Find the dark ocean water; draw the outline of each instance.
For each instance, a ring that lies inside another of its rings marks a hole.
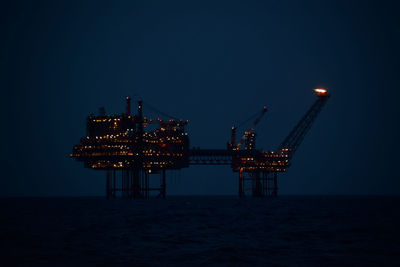
[[[195,197],[170,197],[166,200],[106,200],[100,197],[86,198],[12,198],[0,199],[1,216],[0,229],[0,265],[48,265],[52,266],[91,265],[137,265],[141,266],[166,265],[217,265],[230,266],[234,265],[305,266],[400,266],[400,234],[399,197],[363,197],[307,196],[295,197],[283,196],[263,199],[201,196]]]

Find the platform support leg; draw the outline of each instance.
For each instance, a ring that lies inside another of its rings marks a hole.
[[[254,184],[253,193],[253,197],[261,197],[262,195],[262,187],[260,177],[260,172],[258,171],[253,174]]]
[[[277,196],[278,189],[277,180],[277,172],[274,172],[273,181],[273,189],[272,196]]]
[[[106,198],[109,199],[110,197],[111,190],[110,175],[108,168],[106,171]]]
[[[239,184],[238,188],[239,186],[238,195],[240,197],[244,197],[244,188],[243,173],[243,169],[240,169],[239,172]]]
[[[133,180],[133,186],[132,184],[133,190],[133,198],[135,199],[140,198],[140,173],[138,169],[134,168],[133,170],[132,168]]]
[[[149,199],[149,174],[146,170],[145,172],[145,198],[148,199]]]

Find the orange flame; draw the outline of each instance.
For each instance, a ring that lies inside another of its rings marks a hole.
[[[314,89],[315,92],[320,94],[324,94],[328,92],[327,91],[326,89],[316,88],[318,89]]]

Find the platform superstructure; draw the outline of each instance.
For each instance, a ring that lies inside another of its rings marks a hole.
[[[177,170],[194,165],[230,165],[233,171],[238,173],[239,180],[238,195],[242,197],[249,194],[256,197],[267,196],[276,196],[278,191],[277,178],[278,173],[285,172],[290,165],[291,159],[328,99],[330,95],[325,89],[314,89],[317,99],[307,112],[275,151],[266,151],[256,148],[256,135],[255,128],[267,111],[267,106],[254,116],[254,121],[237,143],[237,127],[233,126],[230,140],[226,149],[203,149],[197,148],[189,149],[189,139],[188,134],[185,130],[188,121],[173,119],[165,120],[148,118],[143,116],[143,102],[139,98],[136,115],[131,113],[131,99],[127,96],[125,112],[118,115],[106,115],[105,108],[100,108],[98,115],[88,115],[86,123],[87,135],[80,140],[80,144],[73,147],[72,157],[84,163],[84,167],[106,171],[106,192],[107,198],[121,196],[127,198],[148,198],[151,192],[155,192],[157,197],[166,198],[166,170]],[[157,187],[150,187],[150,177],[155,177],[156,173],[160,179]]]

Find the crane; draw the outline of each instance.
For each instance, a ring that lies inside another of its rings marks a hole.
[[[258,112],[242,123],[238,126],[239,127],[251,119],[255,117],[256,117],[248,131],[245,131],[242,137],[237,145],[236,144],[236,131],[237,127],[232,126],[231,142],[228,142],[228,148],[229,148],[233,150],[239,150],[242,145],[248,138],[262,118],[267,111],[267,107],[265,106],[264,106],[261,112]]]
[[[329,92],[325,89],[318,88],[314,90],[318,98],[307,112],[301,119],[284,140],[278,148],[278,151],[285,151],[289,152],[291,156],[293,155],[303,140],[305,136],[310,129],[312,125],[322,109],[322,108],[326,103],[330,96]]]

